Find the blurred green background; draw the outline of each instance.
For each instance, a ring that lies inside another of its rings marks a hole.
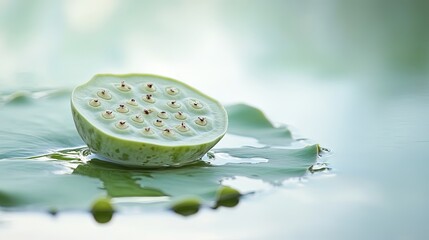
[[[231,83],[263,79],[267,83],[275,80],[287,81],[286,75],[297,74],[326,79],[335,76],[363,75],[367,76],[389,72],[409,72],[427,74],[429,62],[429,13],[429,2],[424,0],[398,1],[340,1],[336,0],[318,1],[196,1],[121,1],[117,0],[25,1],[1,0],[0,5],[0,85],[5,86],[61,86],[65,84],[71,86],[86,80],[97,72],[149,72],[167,75],[191,82],[207,89],[221,83]]]

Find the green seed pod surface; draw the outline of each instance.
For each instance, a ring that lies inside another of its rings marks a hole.
[[[221,139],[226,132],[228,121],[226,110],[219,102],[191,87],[174,79],[148,74],[129,74],[125,75],[99,74],[86,83],[75,88],[72,94],[71,105],[74,121],[79,134],[92,151],[101,156],[104,160],[123,165],[153,168],[158,167],[180,166],[197,161]]]

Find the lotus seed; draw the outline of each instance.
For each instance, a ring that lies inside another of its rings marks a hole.
[[[166,92],[170,95],[177,95],[179,92],[180,91],[176,88],[172,87],[168,87],[167,89],[166,87]]]
[[[90,100],[89,104],[93,107],[97,107],[101,105],[100,101],[97,99],[94,99]]]
[[[122,120],[120,122],[119,120],[116,124],[116,127],[119,129],[124,129],[128,128],[128,123],[127,125],[126,121]]]
[[[147,83],[144,88],[146,88],[144,89],[150,92],[155,92],[156,90],[156,89],[153,83]]]
[[[131,87],[126,84],[125,81],[121,81],[120,86],[119,84],[118,88],[120,91],[124,91],[127,92],[131,90]]]
[[[142,116],[137,114],[137,115],[132,116],[131,118],[134,122],[141,123],[144,121],[142,117]]]
[[[171,129],[165,128],[167,129],[164,129],[162,133],[163,133],[164,136],[170,137],[174,135],[174,133],[172,129]]]
[[[150,127],[147,127],[143,129],[142,133],[146,135],[153,135],[154,133],[151,129]]]
[[[144,109],[143,112],[145,115],[148,115],[153,112],[152,111],[151,109]]]
[[[190,103],[191,106],[195,109],[201,109],[203,106],[199,101],[195,100],[191,100]]]
[[[113,119],[115,116],[111,110],[106,110],[106,111],[102,113],[102,116],[107,119]]]
[[[168,119],[169,117],[168,113],[164,111],[162,111],[158,113],[157,116],[163,119]]]
[[[123,104],[120,104],[118,108],[117,109],[116,108],[117,112],[123,113],[127,113],[129,111],[127,107]]]
[[[207,121],[205,117],[198,117],[195,121],[195,123],[201,126],[203,126],[207,125]]]
[[[128,103],[128,104],[133,106],[137,106],[138,105],[135,99],[133,98],[132,98],[126,102]]]
[[[189,131],[189,129],[185,124],[183,121],[180,125],[176,126],[177,130],[182,131],[180,132],[185,132]]]
[[[162,127],[164,124],[164,122],[162,120],[158,119],[155,121],[154,120],[154,125],[158,127]]]
[[[172,108],[178,108],[182,105],[181,104],[174,100],[175,101],[171,101],[166,104]]]
[[[155,100],[152,95],[153,94],[147,94],[144,98],[143,96],[143,100],[149,103],[154,103],[155,101]]]
[[[112,97],[112,96],[107,90],[103,89],[99,91],[98,90],[97,95],[101,98],[102,98],[106,100],[110,100]]]
[[[176,113],[175,116],[177,119],[181,120],[185,120],[186,119],[186,115],[182,112],[180,111]]]

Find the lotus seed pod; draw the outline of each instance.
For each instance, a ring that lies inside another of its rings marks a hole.
[[[86,83],[75,88],[72,94],[71,104],[74,121],[79,134],[92,151],[100,156],[100,159],[127,166],[152,168],[157,167],[181,166],[200,160],[204,154],[208,151],[224,136],[228,124],[226,111],[220,103],[189,86],[176,80],[153,75],[139,74],[122,75],[102,74],[96,76]]]

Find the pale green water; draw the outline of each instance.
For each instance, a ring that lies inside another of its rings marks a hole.
[[[427,151],[429,144],[429,107],[428,58],[427,3],[415,1],[401,4],[374,3],[298,2],[225,2],[199,3],[195,1],[146,3],[142,1],[124,4],[114,0],[91,8],[72,3],[41,2],[35,5],[2,1],[0,9],[1,22],[0,41],[0,82],[2,91],[15,90],[22,86],[28,89],[50,86],[70,87],[87,80],[96,72],[152,72],[181,79],[226,103],[245,102],[261,108],[270,119],[293,126],[298,134],[333,150],[328,162],[332,170],[286,181],[282,187],[273,187],[262,182],[239,179],[228,183],[240,190],[261,190],[258,194],[248,195],[234,208],[204,209],[192,216],[186,218],[158,208],[142,210],[129,208],[115,215],[108,224],[99,225],[85,212],[61,212],[55,217],[39,212],[0,212],[0,235],[1,239],[51,238],[74,239],[78,237],[126,237],[130,239],[145,238],[240,239],[422,239],[429,237],[426,229],[429,189],[426,185]],[[256,145],[255,141],[240,139],[248,145]],[[240,145],[237,139],[224,143]]]

